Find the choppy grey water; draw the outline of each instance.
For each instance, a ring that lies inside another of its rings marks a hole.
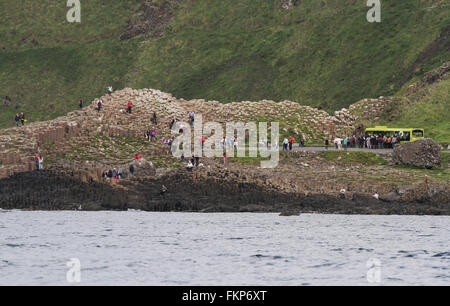
[[[450,217],[412,216],[369,216],[317,215],[307,214],[296,217],[280,217],[276,214],[200,214],[178,213],[114,212],[33,212],[12,211],[0,213],[0,285],[71,285],[67,280],[67,262],[73,258],[79,259],[81,266],[81,285],[344,285],[450,285]],[[380,263],[372,267],[370,263]]]

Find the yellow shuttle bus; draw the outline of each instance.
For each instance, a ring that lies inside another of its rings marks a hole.
[[[414,128],[389,128],[385,126],[378,126],[374,128],[367,128],[365,131],[366,135],[389,136],[394,136],[399,137],[402,143],[411,142],[424,138],[424,129]]]

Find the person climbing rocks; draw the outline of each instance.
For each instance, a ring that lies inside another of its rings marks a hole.
[[[171,123],[170,124],[169,129],[171,129],[171,131],[175,123],[175,119],[172,119]]]
[[[346,190],[345,189],[341,189],[340,192],[340,199],[341,199],[345,200],[346,198],[345,193],[346,195]]]
[[[152,120],[153,124],[157,125],[157,115],[155,111],[153,114]]]
[[[16,125],[16,127],[19,127],[20,120],[20,116],[19,113],[16,113],[15,119]]]
[[[39,170],[43,170],[44,169],[43,164],[44,160],[43,156],[40,155],[39,158],[38,163],[39,161]]]
[[[155,140],[156,142],[156,130],[153,128],[152,128],[150,136],[151,137],[151,141]]]
[[[127,107],[127,111],[130,115],[132,113],[133,103],[130,101],[127,106],[129,107]]]
[[[191,161],[189,161],[186,168],[190,173],[193,169],[193,165]]]
[[[195,156],[195,166],[198,167],[199,167],[200,161],[200,157],[199,156]]]
[[[160,193],[161,196],[164,196],[166,193],[168,189],[167,188],[165,185],[162,185]]]
[[[80,111],[83,107],[83,102],[81,99],[79,102],[79,105]]]
[[[112,86],[108,86],[107,90],[109,95],[111,95],[113,91],[113,87]]]
[[[103,105],[103,104],[102,100],[99,100],[97,104],[97,109],[99,113],[102,109]]]
[[[34,158],[34,159],[36,166],[36,170],[38,171],[40,170],[39,165],[39,158],[40,158],[39,154],[36,154]]]
[[[135,170],[133,165],[131,164],[129,167],[129,171],[130,177],[133,177],[134,175],[134,170]]]
[[[24,113],[22,112],[20,115],[20,120],[23,127],[24,125],[26,120],[25,117]]]

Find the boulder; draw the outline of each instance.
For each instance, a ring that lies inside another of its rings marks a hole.
[[[136,159],[132,162],[131,162],[129,166],[133,165],[134,169],[134,176],[140,176],[138,177],[147,176],[153,176],[156,174],[156,170],[152,162],[142,158],[140,159]]]
[[[403,144],[396,146],[393,153],[393,162],[396,164],[419,167],[428,168],[426,169],[436,168],[441,166],[441,162],[440,147],[433,140],[425,138],[417,141]]]

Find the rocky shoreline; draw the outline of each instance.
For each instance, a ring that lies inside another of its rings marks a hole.
[[[131,209],[147,211],[169,212],[167,211],[212,213],[219,212],[272,212],[292,214],[303,213],[345,214],[404,215],[450,215],[450,192],[442,186],[424,190],[412,186],[397,190],[382,196],[378,200],[366,194],[353,193],[345,199],[340,199],[337,195],[327,194],[305,194],[297,192],[287,192],[275,186],[252,179],[245,182],[233,177],[233,173],[224,171],[211,173],[206,170],[199,170],[191,173],[183,169],[177,169],[155,177],[138,177],[122,180],[116,183],[93,181],[84,181],[72,173],[54,169],[19,173],[0,181],[0,209],[41,210],[48,211],[63,210],[102,211],[102,210],[123,211]],[[168,187],[165,193],[160,192],[163,185]]]

